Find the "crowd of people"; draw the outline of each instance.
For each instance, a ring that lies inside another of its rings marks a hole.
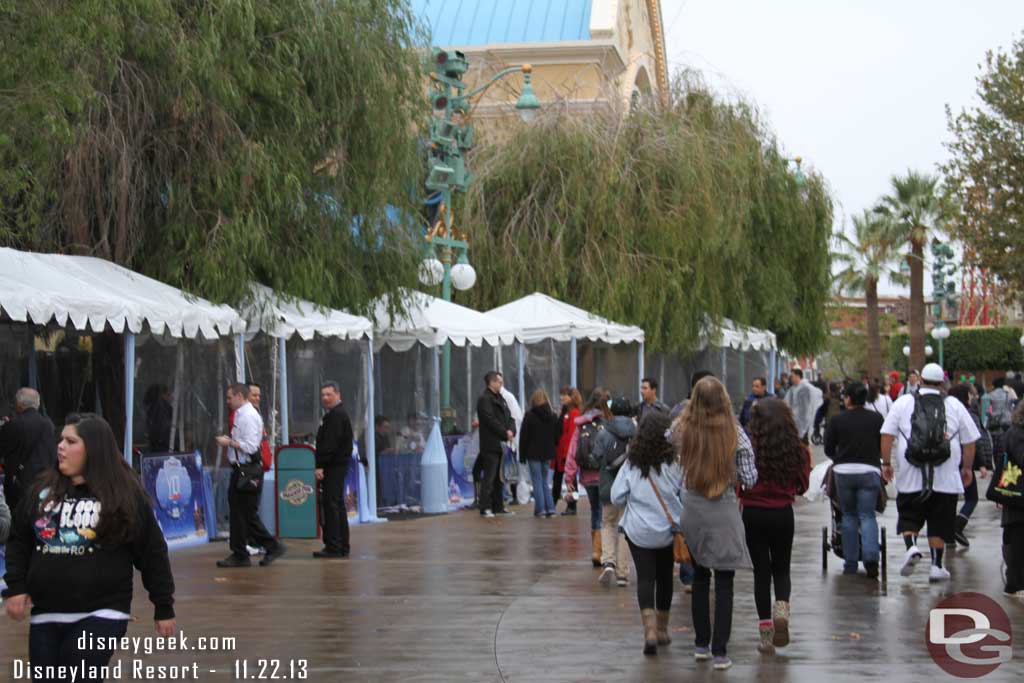
[[[502,479],[504,453],[519,431],[518,455],[530,475],[535,517],[551,518],[564,499],[564,516],[575,516],[582,488],[590,509],[591,557],[600,585],[625,587],[634,580],[646,656],[671,643],[670,618],[676,573],[691,598],[695,659],[728,669],[736,571],[753,572],[758,650],[767,656],[790,643],[791,561],[795,534],[794,501],[809,488],[813,461],[809,444],[818,430],[831,466],[827,481],[839,511],[843,573],[877,579],[881,559],[876,515],[886,504],[886,483],[895,482],[898,533],[906,546],[899,574],[909,577],[924,557],[918,538],[924,534],[929,554],[929,582],[950,581],[944,553],[952,546],[971,547],[966,529],[982,495],[978,479],[989,480],[986,496],[1002,503],[1005,594],[1024,599],[1024,509],[1019,474],[1024,465],[1024,392],[1019,375],[997,379],[989,390],[967,379],[953,383],[938,365],[930,364],[901,382],[897,373],[884,382],[863,380],[813,386],[796,367],[770,390],[765,378],[757,377],[737,413],[723,383],[707,370],[693,374],[689,397],[671,408],[659,399],[657,381],[643,378],[638,405],[597,386],[584,402],[576,387],[562,387],[557,412],[545,390],[534,391],[525,415],[513,415],[500,372],[488,372],[476,406],[481,450],[474,468],[481,517],[510,514]],[[111,653],[79,651],[73,641],[83,633],[123,636],[130,610],[134,569],[139,569],[154,609],[155,628],[162,636],[174,632],[174,583],[165,542],[137,473],[123,460],[110,424],[93,414],[70,415],[58,438],[35,390],[26,388],[15,395],[16,416],[0,429],[0,456],[6,475],[0,501],[0,542],[7,540],[5,611],[14,620],[30,618],[30,656],[33,663],[105,665]],[[215,438],[230,462],[230,555],[217,563],[221,568],[251,566],[251,547],[263,550],[262,566],[270,565],[288,550],[264,525],[257,512],[264,474],[266,437],[259,406],[259,386],[238,383],[227,387],[228,433]],[[351,553],[343,486],[353,451],[353,429],[336,382],[319,387],[323,414],[315,445],[323,548],[312,554],[317,559],[345,558]],[[375,423],[382,449],[389,448],[387,419]],[[152,423],[162,425],[160,408],[153,408]]]

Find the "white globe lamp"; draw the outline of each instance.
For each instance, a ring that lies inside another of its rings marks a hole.
[[[420,265],[418,274],[419,280],[423,285],[429,286],[433,286],[441,283],[444,277],[444,264],[432,254],[422,261]]]
[[[452,284],[455,289],[461,291],[469,290],[474,286],[477,276],[476,271],[463,253],[458,262],[452,268],[451,272]]]
[[[910,353],[910,349],[909,345],[905,345],[902,350],[904,356],[909,357]]]

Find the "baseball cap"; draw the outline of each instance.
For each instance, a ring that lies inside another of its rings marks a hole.
[[[942,367],[936,363],[928,363],[923,369],[921,373],[922,380],[933,383],[942,383],[945,379],[945,374]]]

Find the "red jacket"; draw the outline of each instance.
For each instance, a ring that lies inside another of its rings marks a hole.
[[[556,457],[551,464],[551,468],[561,473],[565,471],[566,460],[571,442],[576,430],[576,425],[575,420],[580,414],[580,410],[576,408],[571,408],[561,419],[561,435],[557,446]]]
[[[803,493],[808,489],[811,469],[811,455],[809,450],[805,447],[807,457],[803,467],[798,471],[790,482],[783,484],[762,481],[760,474],[754,488],[740,492],[741,503],[746,507],[775,508],[783,508],[793,503],[795,496]]]

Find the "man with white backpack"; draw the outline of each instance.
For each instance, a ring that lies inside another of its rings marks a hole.
[[[907,550],[900,572],[908,577],[922,554],[916,546],[917,536],[926,524],[931,555],[930,582],[947,581],[951,575],[943,566],[945,543],[953,543],[958,497],[971,482],[975,445],[981,436],[966,408],[955,398],[943,396],[940,390],[944,382],[944,371],[938,364],[930,363],[921,372],[922,385],[916,393],[899,397],[884,422],[881,431],[882,474],[887,481],[893,478],[893,457],[898,466],[896,479],[898,516],[897,531],[903,535]]]

